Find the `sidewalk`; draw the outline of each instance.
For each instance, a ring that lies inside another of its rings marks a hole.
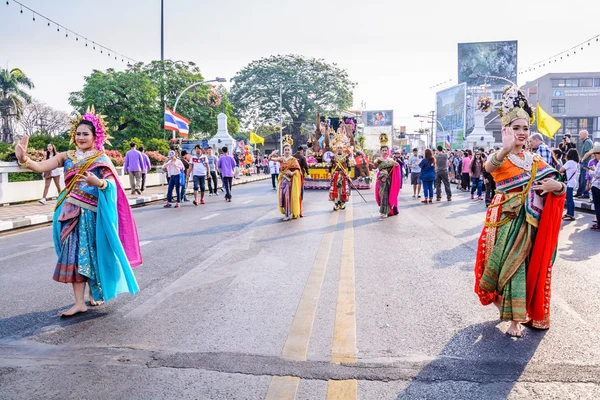
[[[0,206],[0,233],[31,226],[52,222],[53,216],[53,210],[57,200],[48,200],[46,205],[43,205],[38,202],[31,202],[22,204],[5,206]],[[126,191],[130,206],[135,207],[154,202],[166,199],[166,195],[167,185],[148,187],[141,196],[135,195],[131,195]],[[233,181],[234,186],[262,180],[270,179],[271,175],[259,174],[260,175],[242,176],[238,179]],[[188,186],[188,193],[193,193],[191,180]]]

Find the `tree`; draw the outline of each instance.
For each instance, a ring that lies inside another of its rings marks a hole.
[[[239,125],[237,118],[235,118],[232,105],[223,86],[213,87],[209,84],[203,84],[190,89],[182,95],[178,103],[176,112],[191,120],[190,132],[206,132],[214,135],[217,130],[217,117],[220,112],[228,115],[228,132],[237,132]],[[189,86],[195,83],[202,82],[206,80],[195,63],[191,62],[174,62],[168,60],[164,61],[153,61],[147,65],[139,64],[134,66],[149,77],[160,93],[162,77],[164,76],[164,93],[166,106],[173,109],[177,97]],[[207,99],[210,90],[218,91],[222,99],[220,106],[209,107]],[[162,112],[160,116],[162,124]]]
[[[19,121],[24,110],[25,105],[31,102],[31,97],[28,93],[24,91],[24,88],[30,89],[34,89],[34,84],[20,69],[16,68],[9,70],[0,68],[0,89],[2,93],[0,100],[0,116],[2,120],[0,136],[0,141],[12,143],[14,139],[14,120]]]
[[[119,148],[121,144],[129,138],[134,137],[145,139],[152,137],[158,133],[158,115],[162,115],[157,101],[158,91],[149,78],[144,74],[137,71],[117,71],[109,69],[105,72],[94,70],[90,76],[85,77],[85,85],[81,91],[71,93],[69,100],[70,104],[81,114],[85,113],[88,107],[94,105],[97,111],[106,116],[110,135],[115,138],[111,141],[114,148]]]
[[[281,89],[282,108],[292,121],[292,135],[295,142],[299,144],[307,140],[301,136],[301,127],[303,123],[313,121],[317,111],[323,114],[339,112],[352,106],[352,92],[355,84],[351,82],[346,71],[333,64],[328,64],[323,59],[308,58],[297,55],[277,55],[251,62],[233,78],[234,84],[231,90],[230,97],[238,115],[246,125],[258,125],[267,122],[277,125],[280,121],[279,103]]]
[[[71,93],[70,104],[82,113],[92,104],[97,110],[106,116],[111,135],[115,138],[112,142],[114,148],[120,148],[130,137],[137,137],[145,141],[151,138],[165,138],[163,127],[163,110],[161,106],[161,90],[164,91],[166,104],[172,108],[176,98],[188,85],[205,80],[198,69],[192,62],[154,61],[148,64],[140,63],[132,65],[125,71],[118,72],[110,68],[105,72],[95,70],[91,75],[86,77],[84,88],[80,91]],[[207,85],[200,85],[185,93],[178,104],[177,112],[191,120],[190,131],[195,132],[208,132],[214,135],[217,129],[217,115],[222,112],[228,115],[229,131],[236,132],[239,125],[233,114],[233,108],[223,87],[222,102],[218,107],[209,107],[207,100],[208,93],[211,88]]]
[[[20,132],[26,135],[31,136],[37,134],[46,134],[52,136],[57,135],[68,130],[68,114],[62,111],[56,110],[45,104],[36,100],[32,100],[30,104],[26,105],[23,111],[22,116],[19,122]]]

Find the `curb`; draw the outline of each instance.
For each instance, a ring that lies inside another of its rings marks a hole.
[[[52,224],[54,212],[46,214],[38,214],[25,216],[10,220],[0,221],[0,233],[6,233],[12,230],[17,230],[23,228],[51,223]],[[158,194],[156,195],[134,198],[128,200],[130,207],[135,208],[166,199],[166,194]],[[234,180],[233,185],[234,186],[265,180],[271,179],[270,176],[254,178],[240,182]],[[193,193],[193,190],[188,189],[188,194]],[[165,187],[166,192],[166,184]]]

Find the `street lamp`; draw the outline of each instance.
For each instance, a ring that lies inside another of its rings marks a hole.
[[[184,89],[177,97],[174,105],[173,112],[176,112],[177,106],[180,99],[183,94],[190,89],[199,85],[215,82],[227,82],[227,79],[217,77],[216,79],[199,82],[193,84]],[[173,131],[172,136],[173,139],[175,139],[175,131]]]
[[[213,80],[209,80],[195,83],[191,85],[186,88],[177,96],[173,110],[173,112],[176,112],[177,106],[180,99],[183,94],[190,89],[199,85],[215,82],[227,82],[227,79],[218,77]]]
[[[444,133],[445,129],[442,124],[435,116],[435,112],[431,111],[428,115],[421,115],[417,114],[413,116],[416,118],[427,118],[431,120],[431,140],[430,147],[433,148],[434,132],[434,127],[435,123],[439,124],[439,125]]]

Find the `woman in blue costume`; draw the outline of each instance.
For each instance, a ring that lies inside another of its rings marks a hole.
[[[110,158],[105,154],[103,146],[107,139],[106,125],[101,115],[96,115],[93,108],[75,120],[71,130],[72,140],[78,150],[64,152],[51,159],[36,163],[27,156],[28,136],[23,137],[14,149],[20,165],[35,172],[43,172],[64,166],[66,188],[59,194],[53,220],[53,232],[55,248],[58,259],[53,279],[59,282],[72,284],[76,303],[68,310],[59,314],[65,317],[88,311],[84,300],[86,281],[89,285],[90,303],[94,307],[125,292],[135,294],[139,290],[132,268],[142,263],[137,231],[127,199]]]

